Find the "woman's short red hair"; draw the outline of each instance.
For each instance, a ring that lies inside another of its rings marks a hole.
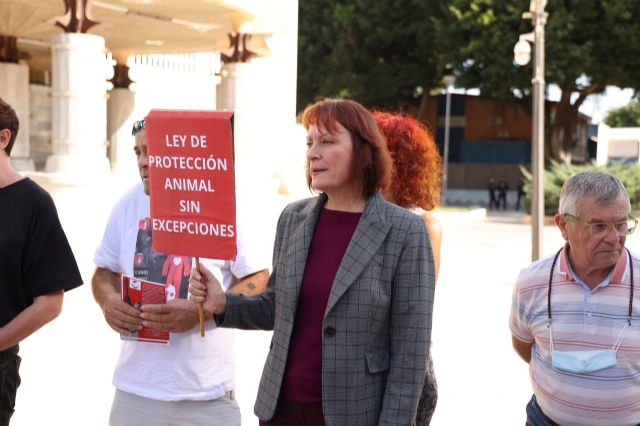
[[[322,128],[331,133],[337,131],[336,123],[340,124],[350,133],[354,151],[354,158],[353,165],[354,179],[362,183],[362,194],[365,199],[371,197],[374,193],[387,188],[392,174],[392,161],[385,143],[374,118],[370,111],[357,102],[343,99],[324,99],[306,108],[302,117],[302,124],[307,131],[312,124]],[[307,168],[307,184],[311,189],[311,177]]]
[[[385,139],[394,164],[392,181],[386,192],[391,201],[402,207],[409,208],[420,207],[426,210],[430,210],[436,207],[440,202],[442,161],[432,134],[427,127],[407,115],[384,112],[374,112],[374,117],[382,134]]]

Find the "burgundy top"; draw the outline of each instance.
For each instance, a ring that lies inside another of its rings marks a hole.
[[[291,336],[286,369],[281,394],[284,398],[305,403],[322,401],[322,348],[323,320],[328,300],[336,274],[362,214],[323,209],[320,213],[317,221],[306,261],[306,265],[300,289],[293,331]]]

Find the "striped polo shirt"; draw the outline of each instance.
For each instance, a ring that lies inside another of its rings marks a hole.
[[[533,343],[530,367],[530,375],[535,396],[544,413],[560,425],[635,425],[640,423],[640,286],[640,260],[632,253],[635,284],[631,325],[617,353],[617,365],[596,372],[577,374],[554,369],[551,365],[547,308],[548,283],[553,256],[538,261],[521,271],[514,289],[510,320],[510,328],[513,335],[521,341]],[[573,276],[567,257],[567,245],[560,254],[553,273],[551,305],[555,351],[576,351],[609,349],[614,345],[627,321],[630,292],[630,277],[627,251],[623,251],[610,276],[610,280],[591,290],[578,283]]]

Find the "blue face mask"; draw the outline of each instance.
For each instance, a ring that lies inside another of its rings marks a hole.
[[[612,350],[609,349],[605,350],[575,351],[552,351],[552,364],[553,368],[564,371],[574,373],[586,373],[598,371],[615,365],[617,364],[616,353]]]
[[[616,353],[629,327],[628,322],[623,329],[620,336],[614,344],[612,348],[603,350],[575,351],[558,351],[554,349],[551,324],[549,322],[550,340],[550,345],[552,361],[552,367],[559,370],[574,373],[588,373],[597,371],[617,365],[617,360]]]

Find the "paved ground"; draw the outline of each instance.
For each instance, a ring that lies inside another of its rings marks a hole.
[[[470,424],[511,426],[524,423],[524,407],[531,394],[527,367],[511,350],[507,321],[513,282],[520,268],[528,264],[530,259],[530,228],[522,223],[522,213],[490,213],[483,221],[473,215],[447,214],[441,216],[444,227],[441,273],[436,292],[433,337],[433,354],[440,392],[438,407],[432,424],[439,426]],[[20,388],[12,426],[55,425],[105,425],[113,393],[111,377],[119,347],[119,338],[106,324],[91,295],[89,284],[67,294],[61,317],[21,344],[23,384]],[[116,179],[84,187],[51,188],[63,224],[80,265],[85,282],[89,282],[93,270],[92,257],[114,200],[129,184]],[[270,336],[267,332],[238,332],[238,399],[243,411],[243,425],[257,425],[252,408]],[[563,242],[554,227],[544,227],[544,254],[552,254]],[[273,212],[279,211],[285,199],[271,202]],[[635,236],[628,241],[632,248],[639,245]],[[270,212],[255,212],[269,217]]]

